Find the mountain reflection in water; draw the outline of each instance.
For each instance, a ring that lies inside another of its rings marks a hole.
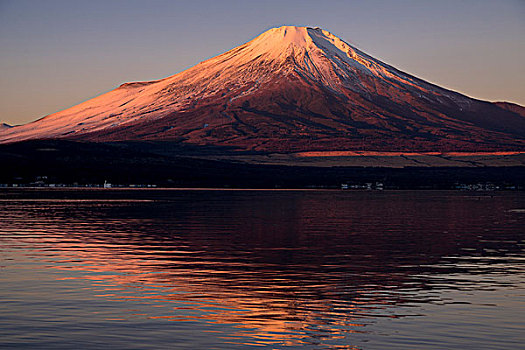
[[[169,339],[152,337],[147,348],[230,348],[254,346],[332,348],[384,348],[385,344],[406,348],[444,348],[478,341],[487,348],[518,348],[523,340],[519,330],[525,323],[509,311],[524,306],[517,304],[524,287],[523,249],[525,200],[520,193],[494,193],[490,195],[455,192],[242,191],[85,191],[6,191],[0,196],[0,237],[3,271],[1,295],[7,302],[0,312],[0,335],[4,332],[5,345],[46,345],[55,348],[80,342],[95,349],[99,343],[89,338],[90,332],[104,340],[100,327],[119,334],[117,346],[140,348],[141,324],[171,334]],[[77,336],[60,334],[72,322],[80,322],[75,315],[89,315],[90,322]],[[45,293],[56,293],[57,297],[44,297],[46,306],[29,307],[27,303]],[[41,330],[40,319],[51,317],[55,325]],[[442,312],[456,309],[473,315],[462,317]],[[501,324],[476,324],[475,315]],[[448,334],[436,330],[444,324],[452,328]],[[99,309],[88,305],[103,301],[108,303]],[[75,309],[63,316],[60,310],[68,307]],[[36,278],[27,270],[42,271]],[[32,337],[21,336],[39,329]],[[505,320],[497,311],[505,309]],[[189,329],[173,325],[191,324]]]

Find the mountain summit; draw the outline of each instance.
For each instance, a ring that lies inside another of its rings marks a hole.
[[[175,75],[157,81],[126,83],[114,90],[73,107],[21,126],[0,130],[0,143],[40,138],[61,138],[99,142],[114,141],[169,141],[195,145],[226,146],[241,150],[270,152],[327,151],[484,151],[525,149],[525,117],[519,109],[474,99],[437,86],[400,71],[358,50],[329,32],[319,28],[284,26],[266,31],[251,41]]]

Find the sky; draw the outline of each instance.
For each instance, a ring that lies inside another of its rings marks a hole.
[[[288,1],[284,0],[217,0],[167,1],[159,0],[139,1],[131,0],[91,1],[25,0],[0,0],[0,122],[15,124],[26,123],[69,107],[113,89],[125,82],[160,79],[172,75],[248,41],[270,28],[284,25],[317,26],[327,30],[365,52],[395,67],[425,80],[476,98],[493,101],[509,101],[525,105],[525,0],[382,0],[351,1],[347,0]]]

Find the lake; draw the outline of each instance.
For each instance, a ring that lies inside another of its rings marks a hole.
[[[523,349],[525,338],[525,195],[521,192],[400,191],[274,191],[236,190],[2,189],[0,195],[0,348],[53,349],[242,349],[249,348],[266,349]]]

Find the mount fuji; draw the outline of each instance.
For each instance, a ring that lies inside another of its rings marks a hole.
[[[277,153],[310,152],[496,152],[525,150],[525,113],[523,107],[506,103],[494,103],[478,100],[424,81],[373,58],[323,29],[306,27],[284,26],[266,31],[251,41],[175,75],[156,81],[126,83],[107,93],[75,106],[24,125],[0,129],[0,144],[33,139],[61,139],[94,142],[137,141],[167,141],[184,145],[228,148],[241,151]]]

